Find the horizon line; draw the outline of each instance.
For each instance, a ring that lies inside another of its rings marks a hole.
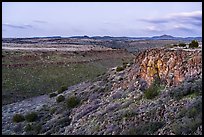
[[[91,36],[87,35],[77,35],[67,36],[55,35],[41,36],[37,36],[23,37],[2,37],[2,39],[5,38],[38,38],[43,37],[41,38],[46,37],[59,37],[64,38],[79,37],[90,37],[88,38],[97,37],[116,37],[114,38],[120,37],[135,38],[144,38],[148,37],[149,38],[157,36],[156,37],[167,35],[165,36],[171,36],[176,38],[177,37],[183,38],[194,37],[203,37],[201,36],[175,36],[167,34],[163,34],[161,35],[146,36],[118,36],[104,35],[95,35]]]

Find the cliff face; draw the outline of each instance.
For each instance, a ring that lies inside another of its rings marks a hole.
[[[176,86],[178,85],[185,80],[190,78],[199,76],[202,72],[202,52],[200,51],[190,51],[180,50],[160,49],[149,49],[140,53],[135,57],[134,64],[131,69],[127,72],[127,81],[125,81],[121,84],[116,86],[117,87],[123,87],[124,89],[128,88],[129,84],[126,83],[135,83],[132,81],[142,81],[143,83],[143,90],[151,85],[155,78],[159,78],[161,82],[168,86]]]
[[[202,59],[202,55],[201,51],[190,51],[190,52],[182,50],[172,51],[174,50],[151,49],[153,50],[147,50],[144,52],[138,55],[135,60],[135,64],[141,65],[140,66],[139,76],[145,80],[149,84],[151,84],[153,80],[154,75],[158,75],[160,79],[166,83],[170,86],[173,85],[177,85],[179,84],[185,79],[201,74],[202,68],[202,62],[201,64]]]
[[[106,74],[99,76],[94,82],[84,82],[69,88],[55,97],[46,97],[46,101],[36,107],[32,106],[32,110],[36,111],[39,116],[39,119],[31,124],[31,127],[37,125],[35,124],[41,125],[41,129],[37,131],[35,129],[27,131],[24,128],[30,123],[25,122],[21,123],[13,123],[11,119],[13,114],[18,113],[24,114],[31,111],[31,106],[27,107],[25,112],[21,107],[26,104],[31,105],[26,102],[21,102],[14,104],[8,105],[2,108],[2,119],[4,123],[2,125],[2,134],[61,134],[68,135],[72,134],[76,135],[91,134],[105,135],[109,134],[114,135],[127,135],[131,134],[142,135],[168,135],[183,134],[187,135],[202,134],[202,55],[201,51],[188,51],[180,50],[158,49],[150,49],[137,54],[133,64],[127,64],[123,65],[123,69],[111,68]],[[67,108],[67,100],[70,96],[75,97],[81,102],[78,105],[72,108]],[[162,86],[151,88],[152,84],[157,78]],[[65,101],[58,103],[55,100],[61,95],[65,96]],[[157,92],[157,94],[150,94],[153,92]],[[147,96],[153,96],[151,99]]]

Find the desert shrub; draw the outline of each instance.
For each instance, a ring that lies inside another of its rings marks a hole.
[[[23,115],[21,114],[15,114],[13,117],[13,122],[17,123],[20,122],[24,121],[25,119]]]
[[[133,111],[129,110],[124,114],[124,117],[128,118],[132,117],[136,115]]]
[[[60,125],[61,127],[65,127],[69,125],[70,124],[72,119],[71,119],[68,117],[62,117],[64,118],[60,118],[57,122],[57,125]]]
[[[198,112],[196,108],[194,107],[190,109],[187,111],[187,116],[190,118],[194,117],[194,115],[195,117]]]
[[[36,134],[40,133],[41,129],[42,129],[42,125],[40,124],[32,123],[34,124],[27,124],[25,128],[23,129],[27,132],[33,132],[31,133]]]
[[[175,99],[178,100],[183,98],[184,97],[190,98],[194,97],[199,96],[201,91],[202,91],[202,88],[195,84],[191,83],[186,83],[186,82],[181,85],[181,86],[173,88],[171,92],[170,91],[170,96]]]
[[[172,127],[172,131],[177,135],[181,135],[182,131],[182,125],[176,122],[174,123],[173,123],[171,127]]]
[[[124,79],[121,77],[120,76],[119,81],[122,81]]]
[[[50,93],[49,96],[51,98],[57,96],[57,93]]]
[[[27,133],[28,132],[32,130],[32,128],[31,124],[27,124],[24,129]]]
[[[36,112],[32,112],[25,115],[25,117],[26,121],[31,122],[33,122],[37,120],[38,116]]]
[[[129,62],[123,62],[123,68],[126,68],[128,63]]]
[[[153,82],[148,89],[145,90],[144,95],[147,99],[152,99],[158,95],[160,90],[161,90],[162,86],[160,83],[160,79],[156,78],[155,78]]]
[[[58,89],[57,93],[58,91],[58,95],[59,94],[65,91],[66,89],[67,91],[67,86],[64,85],[59,88],[61,89]]]
[[[197,41],[196,40],[192,40],[190,44],[189,43],[189,48],[198,48],[199,45]]]
[[[72,96],[70,97],[66,100],[66,104],[68,108],[73,108],[77,106],[80,102],[80,101],[76,96]]]
[[[186,117],[182,118],[182,121],[178,121],[173,123],[171,126],[172,131],[177,135],[188,134],[188,135],[194,133],[199,126],[202,125],[202,120],[201,115],[200,117],[196,117],[192,119],[191,117],[191,119]]]
[[[52,108],[49,110],[51,114],[55,113],[57,109],[58,108],[53,107],[55,108]]]
[[[58,96],[56,99],[57,103],[61,102],[65,100],[65,97],[62,95]]]
[[[179,43],[179,45],[177,46],[181,47],[185,47],[187,45],[184,43]]]
[[[124,67],[118,66],[116,69],[117,72],[124,70]]]
[[[164,122],[148,122],[150,123],[145,123],[141,124],[136,127],[132,128],[129,129],[126,134],[129,135],[150,135],[154,133],[155,132],[165,124]]]

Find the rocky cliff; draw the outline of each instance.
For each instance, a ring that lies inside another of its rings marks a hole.
[[[146,50],[136,55],[134,63],[124,63],[122,66],[110,69],[106,74],[100,76],[94,81],[89,81],[70,87],[62,93],[52,97],[45,95],[43,97],[7,105],[2,107],[2,134],[59,134],[70,135],[96,134],[105,135],[109,134],[116,135],[129,135],[133,134],[140,135],[168,135],[181,134],[185,135],[192,134],[202,134],[202,55],[201,51],[191,50],[193,51],[161,49],[152,49]],[[24,115],[34,110],[38,116],[36,120],[32,122],[25,121],[14,123],[11,119],[16,112]],[[64,96],[66,100],[58,101],[60,95]]]

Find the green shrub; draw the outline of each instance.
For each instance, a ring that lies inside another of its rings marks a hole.
[[[51,98],[57,96],[57,93],[50,93],[49,96]]]
[[[27,132],[28,132],[32,130],[32,128],[31,124],[27,124],[25,128],[23,129]]]
[[[80,103],[79,99],[75,96],[73,96],[69,97],[66,101],[66,104],[68,108],[73,108],[79,104]]]
[[[65,97],[62,95],[58,96],[56,99],[57,103],[61,102],[65,100]]]
[[[198,112],[196,108],[194,107],[190,109],[187,111],[187,115],[190,119],[191,118],[197,115]]]
[[[160,83],[160,79],[156,77],[153,82],[148,89],[146,89],[145,93],[144,91],[144,96],[148,99],[152,99],[158,95],[162,87],[163,89],[163,87]]]
[[[123,68],[126,68],[128,63],[129,62],[123,62]]]
[[[121,78],[120,76],[119,81],[123,80],[122,76]]]
[[[179,43],[179,45],[177,46],[181,47],[185,47],[187,45],[184,43]]]
[[[152,86],[148,88],[144,93],[145,97],[148,99],[152,99],[158,95],[159,94],[157,90],[157,87],[154,87]]]
[[[189,44],[189,48],[198,48],[199,45],[197,41],[195,40],[191,40],[193,41]]]
[[[177,122],[176,122],[174,123],[173,123],[171,127],[172,127],[172,131],[177,135],[181,135],[183,126]]]
[[[25,128],[23,129],[27,132],[32,132],[33,134],[37,134],[41,131],[42,127],[42,126],[43,125],[34,123],[32,124],[27,124]]]
[[[118,66],[116,69],[117,72],[124,70],[124,67]]]
[[[65,91],[66,89],[67,91],[67,86],[63,85],[63,87],[62,85],[58,91],[57,90],[58,94],[59,94]]]
[[[52,108],[49,110],[51,114],[55,113],[57,109],[58,108],[53,107],[55,108]]]
[[[25,119],[23,115],[21,114],[15,114],[13,117],[13,122],[17,123],[20,122],[24,121]]]
[[[38,116],[36,112],[32,112],[25,115],[25,117],[26,121],[31,122],[33,122],[37,120]]]
[[[136,127],[132,128],[129,129],[126,134],[129,135],[150,135],[154,133],[155,132],[165,124],[164,122],[148,122],[150,123],[145,123],[141,124]]]

